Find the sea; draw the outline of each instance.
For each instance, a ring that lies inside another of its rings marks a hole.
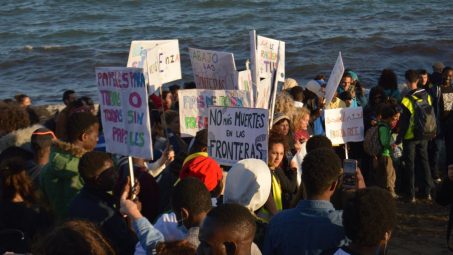
[[[431,65],[439,60],[446,65],[453,65],[453,3],[449,0],[429,1],[425,0],[349,1],[343,0],[331,1],[309,0],[287,1],[235,0],[153,1],[124,0],[0,0],[0,99],[11,98],[20,92],[30,96],[34,104],[60,103],[63,90],[74,89],[80,95],[88,95],[97,100],[95,81],[95,66],[126,66],[131,40],[179,39],[183,76],[183,80],[171,84],[182,84],[193,79],[188,51],[188,47],[230,52],[234,53],[237,69],[244,69],[246,60],[250,57],[249,31],[256,30],[257,34],[286,42],[286,77],[293,77],[302,85],[319,73],[329,76],[340,50],[345,66],[357,72],[361,81],[367,87],[375,86],[381,70],[385,68],[393,68],[398,75],[400,83],[404,82],[404,71],[410,68],[418,69],[423,68],[431,72]]]

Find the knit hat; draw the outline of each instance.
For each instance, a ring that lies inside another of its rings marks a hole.
[[[271,189],[271,176],[269,168],[264,161],[257,159],[243,159],[232,166],[228,173],[226,180],[224,194],[224,203],[236,203],[245,206],[252,212],[257,210],[263,206],[268,199]]]
[[[214,190],[214,189],[223,178],[223,174],[222,170],[217,162],[213,159],[209,157],[204,151],[200,153],[195,153],[188,156],[185,160],[179,176],[181,180],[187,177],[194,177],[198,179],[205,184],[206,188],[210,191]]]
[[[324,93],[322,91],[321,86],[319,82],[315,80],[310,80],[305,86],[305,88],[316,94],[319,97],[323,97],[324,95]]]
[[[298,84],[296,80],[291,78],[286,78],[282,88],[282,90],[287,90],[292,88],[298,86]]]
[[[284,113],[278,112],[274,114],[274,116],[272,126],[276,124],[280,121],[284,119],[288,120],[288,122],[291,122],[290,118],[286,115]]]

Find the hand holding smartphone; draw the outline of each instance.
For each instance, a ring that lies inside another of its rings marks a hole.
[[[353,189],[357,187],[357,180],[356,176],[357,164],[357,160],[351,159],[345,159],[343,162],[343,169],[344,173],[343,182],[343,187],[350,189]]]

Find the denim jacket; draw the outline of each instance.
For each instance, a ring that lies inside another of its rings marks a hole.
[[[283,211],[272,218],[268,226],[263,249],[263,255],[279,254],[283,255],[302,254],[318,255],[324,250],[340,246],[344,244],[346,239],[342,223],[342,211],[337,211],[329,201],[315,200],[302,200],[295,208]]]

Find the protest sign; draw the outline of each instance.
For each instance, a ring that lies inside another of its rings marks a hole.
[[[171,40],[141,40],[139,41],[132,41],[131,44],[128,59],[127,67],[144,68],[146,65],[147,67],[146,63],[147,51],[159,45],[165,43],[173,41]],[[146,73],[146,68],[145,71]]]
[[[235,90],[245,91],[249,92],[252,105],[253,105],[253,91],[251,71],[249,70],[242,70],[244,71],[240,71],[236,72],[237,76],[238,77],[234,80],[238,82],[237,83],[235,87]]]
[[[149,89],[151,94],[152,93],[159,88],[162,84],[181,79],[181,66],[178,40],[147,40],[145,41],[132,41],[129,54],[127,66],[130,67],[143,68],[146,84],[151,86]],[[149,77],[151,72],[154,77]]]
[[[345,69],[343,63],[341,53],[340,51],[334,67],[331,73],[326,86],[325,98],[326,100],[326,105],[329,105],[333,98],[340,82],[341,80]]]
[[[233,90],[236,83],[235,78],[236,72],[236,68],[233,54],[231,53],[214,51],[191,48],[189,48],[189,53],[195,82],[198,89],[224,89]]]
[[[443,105],[444,111],[452,111],[453,109],[453,93],[443,93],[442,95]]]
[[[333,109],[325,110],[325,118],[326,136],[331,140],[333,144],[341,144],[349,142],[356,142],[363,141],[364,137],[364,131],[363,114],[361,106],[356,108],[345,108]]]
[[[148,72],[149,92],[152,93],[160,88],[164,84],[173,81],[181,79],[181,65],[178,40],[172,40],[169,42],[163,43],[158,45],[153,48],[148,50],[147,57],[147,69],[144,70]]]
[[[272,76],[278,65],[280,70],[277,74],[277,80],[284,83],[285,77],[285,42],[261,36],[257,36],[257,46],[255,55],[257,59],[257,71],[259,75],[259,78],[267,78]]]
[[[217,161],[221,165],[231,166],[241,159],[252,158],[260,159],[267,163],[268,147],[268,110],[264,109],[248,108],[236,108],[214,107],[209,107],[208,143],[208,155]]]
[[[195,136],[196,132],[208,126],[208,118],[209,114],[208,107],[212,106],[233,107],[251,107],[249,92],[244,91],[228,90],[214,90],[192,89],[188,90],[179,90],[178,93],[180,126],[181,136],[186,137]]]
[[[152,147],[147,90],[142,68],[110,67],[100,67],[96,69],[96,82],[99,92],[101,115],[106,146],[108,152],[115,153],[126,156],[133,156],[148,159],[152,159]]]
[[[256,99],[255,108],[269,109],[270,107],[271,98],[272,86],[272,78],[267,78],[262,80],[261,81],[260,79],[259,84],[256,88],[257,89],[256,94]]]

